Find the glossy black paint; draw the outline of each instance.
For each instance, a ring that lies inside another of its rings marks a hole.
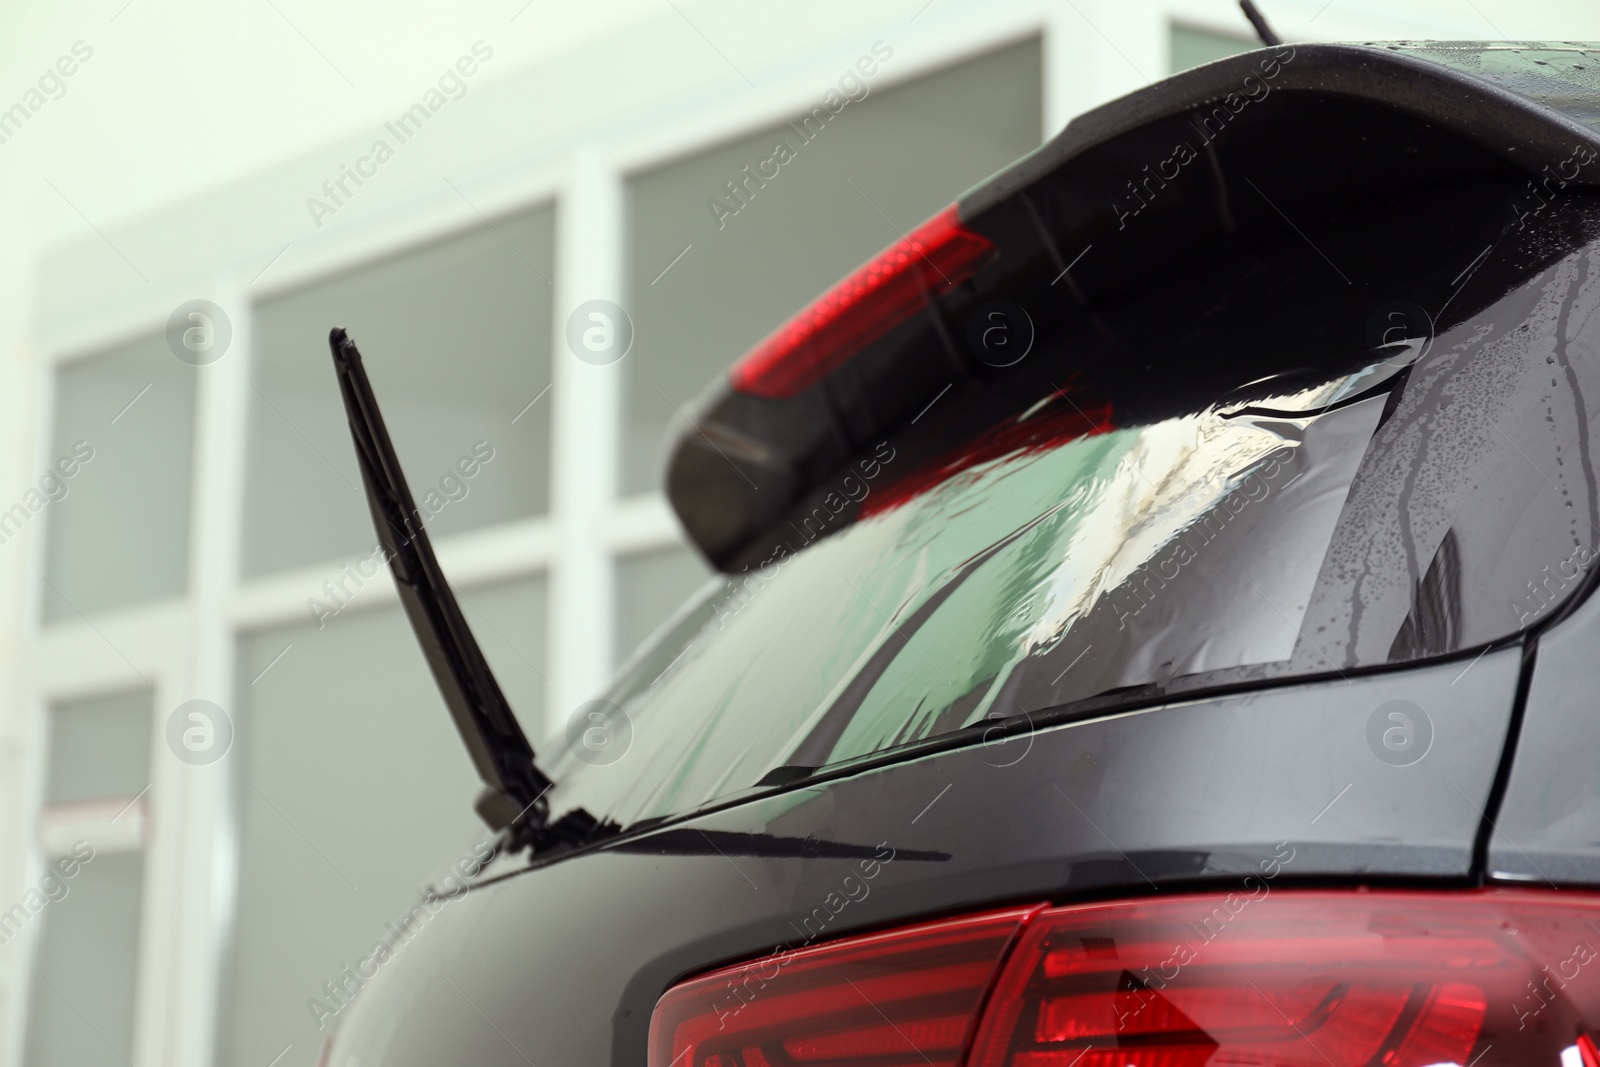
[[[1156,891],[1199,882],[1237,881],[1278,859],[1284,881],[1351,879],[1467,879],[1521,673],[1521,649],[1512,646],[1471,659],[1156,707],[952,750],[757,799],[500,878],[450,902],[368,985],[342,1027],[331,1065],[482,1064],[643,1064],[650,1011],[674,980],[721,962],[763,954],[779,944],[1008,902]],[[1398,701],[1422,710],[1432,725],[1431,746],[1409,767],[1383,761],[1368,742],[1374,714]],[[862,877],[870,856],[883,857],[874,877]],[[846,876],[867,891],[850,901]]]
[[[969,218],[1091,148],[1170,116],[1219,105],[1229,106],[1228,97],[1257,95],[1270,74],[1269,92],[1327,93],[1396,109],[1481,146],[1533,175],[1571,155],[1574,145],[1600,148],[1600,111],[1594,100],[1600,90],[1599,49],[1582,43],[1502,43],[1426,41],[1359,44],[1297,44],[1228,57],[1136,91],[1075,118],[1054,140],[962,198],[962,209]],[[1600,165],[1591,159],[1566,178],[1572,184],[1592,184],[1600,179]],[[1264,56],[1278,61],[1263,69]]]

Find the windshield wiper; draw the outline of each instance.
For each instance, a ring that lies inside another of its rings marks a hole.
[[[329,343],[376,532],[413,630],[484,787],[475,801],[475,810],[490,828],[503,834],[503,845],[513,852],[525,847],[577,846],[616,829],[612,823],[599,824],[583,809],[574,809],[551,823],[546,793],[554,783],[538,768],[533,751],[461,611],[432,550],[421,513],[415,505],[366,374],[359,351],[344,329],[334,328]]]

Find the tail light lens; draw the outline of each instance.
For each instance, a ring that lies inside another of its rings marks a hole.
[[[1042,915],[1004,972],[972,1060],[974,1067],[1200,1067],[1205,1064],[1418,1067],[1469,1062],[1491,1013],[1498,1016],[1537,972],[1550,936],[1564,923],[1538,906],[1505,908],[1511,901],[1478,894],[1268,893],[1265,882],[1254,892],[1065,908]],[[1581,922],[1567,922],[1573,936],[1595,937]],[[1530,953],[1529,933],[1541,947]],[[1572,1026],[1566,1044],[1579,1036]]]
[[[995,913],[834,943],[717,972],[675,987],[659,1002],[652,1024],[649,1067],[1202,1067],[1527,1067],[1600,1067],[1593,1029],[1600,1020],[1600,898],[1580,894],[1527,892],[1273,891],[1263,882],[1238,892]]]
[[[921,925],[880,935],[847,939],[814,948],[778,952],[759,961],[715,972],[674,987],[659,1001],[652,1020],[649,1063],[669,1067],[776,1067],[780,1064],[803,1064],[814,1067],[901,1063],[907,1057],[931,1067],[955,1067],[966,1048],[983,994],[989,989],[1006,950],[1035,907]]]
[[[990,240],[963,227],[955,204],[950,206],[848,276],[747,353],[733,368],[730,380],[735,391],[768,398],[789,398],[820,381],[862,349],[917,313],[931,297],[944,293],[972,275],[979,263],[995,250]]]

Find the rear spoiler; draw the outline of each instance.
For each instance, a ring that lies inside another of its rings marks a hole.
[[[1066,315],[1093,320],[1097,308],[1162,276],[1194,269],[1228,242],[1241,242],[1364,198],[1446,182],[1484,179],[1525,181],[1525,188],[1504,206],[1507,229],[1526,226],[1564,189],[1600,185],[1600,45],[1472,43],[1284,45],[1234,56],[1170,78],[1079,116],[1047,144],[978,186],[821,297],[751,351],[693,404],[692,425],[673,442],[666,477],[668,497],[694,544],[715,567],[730,572],[755,562],[780,524],[808,509],[852,460],[927,410],[954,384],[972,385],[1003,371],[966,336],[976,310],[998,297],[1024,305],[1040,326]]]

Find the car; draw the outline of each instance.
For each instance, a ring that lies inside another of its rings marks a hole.
[[[661,628],[538,761],[434,561],[353,339],[330,338],[375,521],[407,610],[482,780],[478,810],[498,838],[458,891],[430,895],[417,926],[382,947],[323,1054],[330,1067],[455,1063],[675,1067],[1147,1067],[1205,1064],[1600,1067],[1600,605],[1596,421],[1600,399],[1600,44],[1280,44],[1192,69],[1092,111],[844,279],[744,356],[697,403],[666,464],[667,494],[690,540],[721,574]]]

